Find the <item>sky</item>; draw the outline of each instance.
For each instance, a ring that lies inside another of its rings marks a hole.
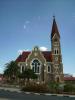
[[[3,72],[5,68],[5,64],[11,61],[16,59],[21,51],[24,50],[32,50],[34,46],[38,46],[43,48],[46,49],[51,50],[51,39],[50,39],[52,24],[53,20],[53,16],[55,16],[56,22],[57,23],[61,38],[62,59],[63,64],[64,72],[65,73],[73,74],[75,77],[75,0],[0,0],[0,73],[4,73]]]

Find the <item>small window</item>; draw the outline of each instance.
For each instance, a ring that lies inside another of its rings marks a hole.
[[[49,65],[48,67],[48,72],[50,72],[50,68],[51,69]]]
[[[55,53],[56,55],[56,51],[55,49]]]
[[[57,53],[58,55],[58,51],[57,49]]]
[[[24,66],[22,66],[22,73],[24,70]]]
[[[57,48],[54,49],[54,54],[58,54],[59,53]]]
[[[35,46],[34,49],[34,51],[37,51],[38,50],[38,46]]]

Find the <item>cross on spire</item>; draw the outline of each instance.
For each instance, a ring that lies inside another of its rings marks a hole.
[[[55,33],[60,37],[60,35],[58,29],[55,18],[55,16],[53,16],[53,22],[51,34],[51,39],[52,39]]]

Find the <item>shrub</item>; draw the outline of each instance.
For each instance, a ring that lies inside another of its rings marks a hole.
[[[57,93],[59,90],[59,84],[54,82],[50,82],[48,85],[48,86],[50,90],[50,92],[55,93]]]
[[[70,83],[64,85],[64,92],[66,92],[70,93],[75,92],[75,86],[72,84],[68,84]]]
[[[29,84],[31,85],[27,85],[22,88],[23,91],[34,92],[44,93],[49,92],[49,90],[46,84]]]

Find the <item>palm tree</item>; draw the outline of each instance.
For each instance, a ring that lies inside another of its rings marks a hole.
[[[12,61],[6,64],[5,65],[4,76],[8,78],[10,80],[14,79],[15,81],[18,76],[19,72],[19,68],[16,62],[14,61]]]

